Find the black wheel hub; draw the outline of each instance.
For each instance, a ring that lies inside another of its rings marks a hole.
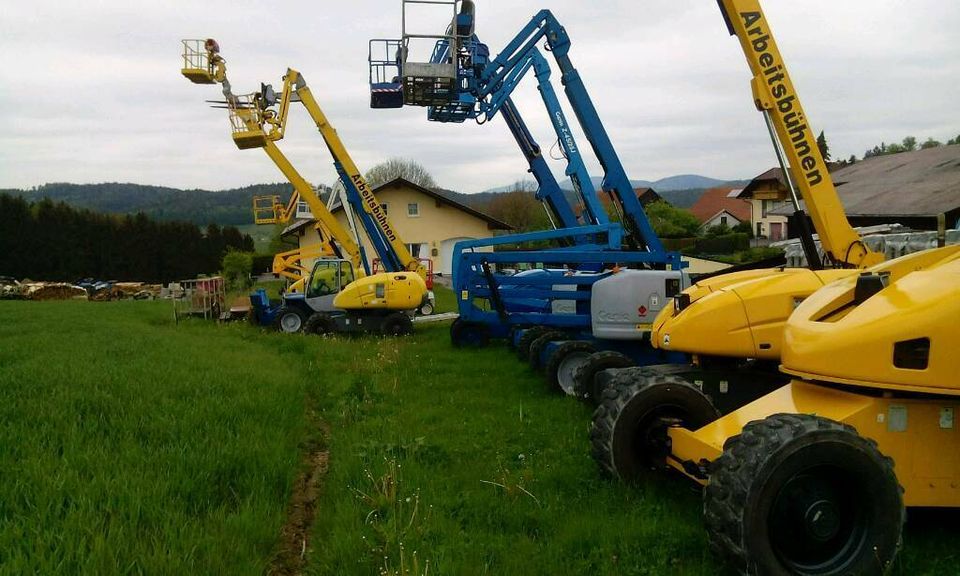
[[[682,425],[683,421],[678,408],[672,407],[662,409],[653,414],[648,415],[641,424],[638,430],[637,446],[639,454],[648,466],[655,467],[665,464],[665,459],[671,454],[671,443],[668,434],[669,428]]]
[[[866,530],[864,518],[864,495],[853,489],[854,484],[844,470],[833,466],[820,466],[798,474],[785,483],[775,498],[768,518],[771,541],[777,554],[786,565],[797,571],[810,574],[829,573],[842,567],[845,561],[852,556],[851,552],[863,543]]]
[[[819,500],[808,507],[804,517],[805,528],[808,536],[815,540],[822,542],[826,542],[835,537],[841,528],[841,521],[835,504],[828,500]]]

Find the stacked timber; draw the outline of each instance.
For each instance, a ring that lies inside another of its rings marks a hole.
[[[19,282],[12,278],[6,277],[0,277],[0,299],[21,299],[21,286]]]
[[[42,282],[30,282],[21,284],[21,296],[26,299],[31,300],[48,300],[87,299],[87,292],[82,288],[66,283]]]

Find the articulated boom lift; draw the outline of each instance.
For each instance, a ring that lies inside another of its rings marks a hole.
[[[953,413],[960,404],[960,361],[954,351],[960,340],[954,321],[960,311],[960,248],[955,246],[916,253],[887,262],[867,248],[849,225],[758,0],[719,0],[729,31],[738,37],[754,75],[752,85],[755,104],[764,115],[785,174],[806,202],[832,270],[753,271],[714,277],[689,289],[658,317],[652,334],[657,347],[691,353],[696,361],[690,368],[650,367],[603,371],[593,382],[603,393],[592,427],[593,454],[604,469],[621,478],[638,479],[649,469],[671,468],[705,486],[703,510],[712,547],[744,574],[880,574],[888,569],[900,545],[905,506],[960,506],[960,464],[951,456],[960,446]],[[812,266],[819,261],[811,239],[804,248]]]
[[[240,149],[263,148],[294,186],[298,193],[309,205],[312,213],[330,233],[330,245],[338,259],[321,259],[315,262],[303,294],[285,294],[282,307],[276,315],[277,324],[284,332],[297,332],[302,328],[314,333],[341,331],[380,331],[390,334],[406,333],[412,330],[410,313],[429,304],[431,295],[426,286],[427,267],[410,255],[402,241],[394,232],[379,204],[298,72],[288,69],[282,94],[279,98],[269,85],[264,85],[259,93],[240,96],[233,95],[224,77],[223,85],[235,143]],[[334,159],[349,205],[343,207],[357,214],[387,272],[371,274],[362,248],[338,221],[274,143],[283,138],[290,102],[301,102],[308,111],[319,129]]]
[[[182,40],[184,67],[181,73],[193,82],[203,84],[221,83],[225,100],[213,102],[229,110],[231,130],[235,142],[240,149],[250,148],[249,142],[235,136],[260,126],[261,119],[252,104],[259,97],[253,94],[238,96],[233,94],[227,75],[226,61],[219,52],[219,45],[214,39],[198,40]],[[302,293],[309,270],[305,266],[305,261],[322,257],[339,257],[359,249],[354,247],[353,239],[326,210],[318,214],[316,227],[320,240],[318,245],[287,251],[275,255],[272,265],[272,273],[293,281],[287,292]],[[274,140],[264,141],[262,146],[255,146],[262,148],[293,186],[293,192],[287,205],[282,204],[279,195],[259,195],[252,197],[255,224],[271,224],[286,223],[296,212],[299,202],[304,201],[314,211],[323,204],[316,194],[314,186],[305,179],[276,145]],[[266,298],[264,294],[259,297],[261,305]],[[327,225],[333,226],[332,233]]]
[[[642,340],[647,336],[653,318],[664,302],[680,291],[686,281],[679,254],[666,252],[649,223],[593,105],[568,56],[569,38],[549,10],[540,12],[495,59],[490,60],[488,48],[475,36],[473,2],[436,2],[453,8],[453,20],[444,36],[427,36],[404,33],[403,40],[374,40],[385,45],[387,55],[395,48],[397,56],[394,61],[371,59],[372,101],[375,107],[396,107],[401,104],[428,106],[428,119],[441,122],[488,121],[501,111],[523,150],[523,139],[514,128],[519,117],[510,96],[524,75],[533,69],[541,96],[568,162],[567,173],[583,201],[585,221],[559,217],[562,229],[457,243],[454,254],[454,287],[458,297],[460,318],[450,330],[454,344],[484,343],[488,337],[514,337],[525,349],[524,329],[534,326],[561,329],[552,333],[554,341],[585,340],[571,347],[618,346],[617,341]],[[542,39],[558,62],[567,97],[604,171],[603,190],[610,193],[623,223],[610,223],[587,173],[573,135],[550,83],[550,67],[536,46]],[[409,56],[409,41],[418,37],[437,40],[428,63],[413,62]],[[547,242],[560,244],[562,248],[487,252],[480,249]],[[531,263],[544,265],[544,269],[510,276],[497,272],[496,267],[514,268]],[[671,360],[669,354],[651,353],[660,362]],[[605,296],[619,292],[624,297],[611,299]],[[395,77],[384,71],[396,68]]]
[[[537,197],[543,204],[554,228],[567,228],[584,224],[604,224],[609,221],[606,214],[594,193],[582,194],[583,187],[592,190],[591,181],[549,79],[550,69],[537,52],[541,65],[537,69],[539,88],[547,106],[567,163],[566,174],[570,178],[582,208],[579,218],[554,177],[538,145],[512,100],[507,95],[499,108],[503,110],[503,117],[529,165],[529,171],[538,183]],[[472,30],[472,14],[456,14],[456,2],[445,2],[454,9],[454,21],[444,35],[420,37],[437,40],[428,65],[435,72],[449,69],[455,52],[463,64],[454,70],[460,84],[476,83],[476,71],[488,62],[489,49],[477,39]],[[403,85],[400,79],[402,66],[400,55],[406,50],[404,41],[392,39],[375,39],[370,41],[369,51],[371,98],[371,108],[398,108],[404,106]],[[465,98],[467,103],[431,98],[436,104],[428,107],[428,120],[444,122],[462,122],[469,118],[477,119],[472,110],[474,101],[462,91],[459,98]],[[458,48],[465,45],[471,48],[465,51]]]

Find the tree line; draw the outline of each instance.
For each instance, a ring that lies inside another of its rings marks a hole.
[[[211,224],[204,229],[190,222],[158,222],[141,213],[121,216],[97,213],[86,209],[78,209],[46,199],[31,203],[20,197],[0,194],[0,275],[38,280],[71,281],[89,277],[102,280],[135,281],[162,283],[196,277],[201,274],[218,272],[224,254],[231,248],[244,251],[253,251],[253,240],[234,227]]]
[[[285,203],[290,196],[291,184],[262,184],[227,190],[211,191],[197,189],[185,190],[157,186],[121,183],[80,184],[60,183],[50,183],[24,190],[0,190],[0,192],[22,197],[30,201],[39,201],[46,198],[57,202],[61,201],[77,208],[85,208],[96,212],[116,214],[135,214],[141,211],[150,218],[160,221],[184,221],[203,226],[211,222],[223,225],[241,225],[252,224],[251,201],[254,195],[279,195]]]

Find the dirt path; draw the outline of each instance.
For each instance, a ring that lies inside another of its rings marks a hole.
[[[295,481],[287,513],[287,517],[281,530],[277,551],[271,561],[267,574],[271,576],[296,576],[302,574],[310,547],[310,536],[315,516],[317,500],[321,492],[323,480],[328,470],[329,453],[326,446],[329,435],[329,428],[312,406],[308,406],[308,416],[310,432],[301,461],[301,471]]]

